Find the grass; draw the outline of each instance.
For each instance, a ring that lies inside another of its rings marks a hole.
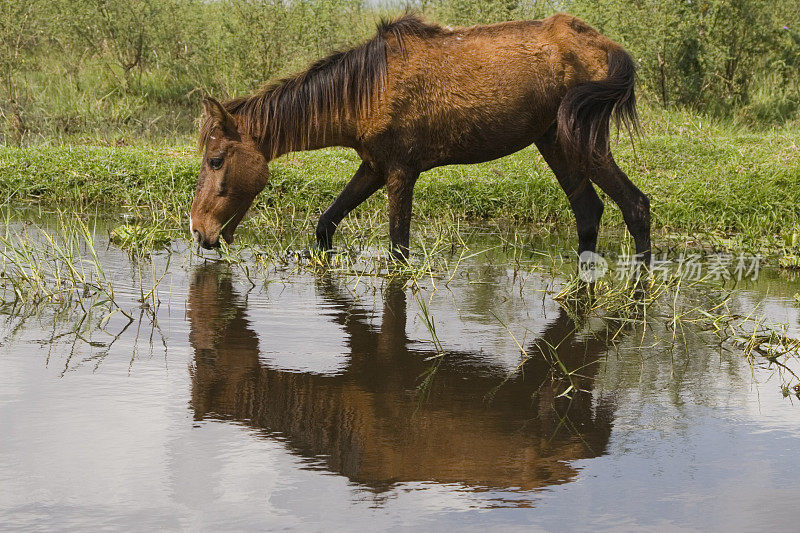
[[[759,303],[739,301],[739,287],[707,275],[697,279],[689,279],[679,272],[664,276],[623,277],[607,276],[592,284],[585,283],[555,255],[546,255],[514,267],[514,280],[522,280],[535,270],[538,276],[552,277],[555,291],[549,294],[566,312],[578,330],[611,348],[627,338],[629,347],[649,353],[663,351],[692,358],[697,356],[695,339],[711,353],[727,352],[742,358],[755,370],[757,366],[768,371],[784,397],[800,398],[800,339],[788,327],[769,318]],[[549,367],[551,383],[558,396],[571,397],[582,385],[582,368],[570,368],[561,361],[557,345],[551,345],[547,339],[537,339],[537,349],[528,349],[502,318],[492,312],[495,319],[505,329],[520,351],[520,361],[509,377],[522,370],[527,363],[537,360]],[[433,299],[437,285],[446,286],[445,280],[454,276],[459,264],[453,261],[449,270],[429,273],[430,282],[423,276],[407,281],[419,309],[419,319],[429,334],[435,355],[429,356],[430,366],[420,377],[420,402],[426,398],[441,362],[447,357],[448,347],[438,339],[436,322],[420,290],[420,283],[427,285],[428,299]],[[526,330],[524,336],[540,337],[536,332]],[[449,290],[440,291],[447,299]],[[492,264],[490,260],[479,264]]]
[[[596,321],[606,326],[595,330],[594,335],[601,335],[607,345],[612,345],[626,337],[636,339],[639,347],[671,353],[682,353],[687,359],[697,355],[690,346],[689,338],[699,339],[704,347],[711,352],[728,352],[744,358],[753,370],[757,367],[768,370],[777,380],[779,390],[784,397],[800,398],[800,338],[790,332],[788,325],[771,321],[760,308],[762,304],[750,305],[743,309],[737,299],[736,287],[726,287],[709,276],[696,280],[689,280],[677,273],[668,277],[651,277],[619,279],[608,276],[590,285],[573,276],[567,278],[554,298],[577,325]],[[572,372],[550,361],[551,366],[565,379],[571,377]]]
[[[679,242],[705,248],[789,255],[799,250],[800,218],[800,128],[753,132],[726,126],[697,115],[648,111],[646,136],[633,147],[624,138],[614,147],[615,157],[637,185],[651,197],[655,246]],[[143,223],[160,224],[173,229],[185,228],[200,157],[187,140],[187,144],[114,146],[95,144],[0,147],[0,196],[8,202],[34,202],[59,207],[67,204],[76,210],[121,210]],[[415,188],[414,207],[418,226],[426,223],[487,220],[534,224],[545,230],[574,226],[567,201],[540,155],[532,147],[500,160],[477,165],[443,167],[425,173]],[[296,220],[305,218],[309,236],[318,215],[332,201],[357,168],[359,161],[354,152],[340,148],[288,155],[272,163],[270,183],[255,204],[250,222],[244,223],[244,232],[287,217]],[[378,194],[350,215],[382,223],[385,216],[385,195]],[[622,227],[620,211],[610,204],[602,220],[605,228]]]
[[[62,217],[56,231],[25,227],[12,236],[6,223],[6,233],[0,237],[0,266],[2,270],[0,281],[3,296],[1,301],[4,306],[20,306],[35,307],[43,303],[49,303],[68,306],[75,304],[85,310],[83,300],[91,300],[90,296],[101,295],[100,305],[110,304],[113,309],[115,303],[114,292],[97,257],[92,230],[79,218],[68,220]]]
[[[169,231],[153,226],[134,224],[124,224],[113,229],[109,233],[109,238],[110,242],[123,248],[136,252],[166,247],[172,241],[172,236]]]
[[[62,375],[70,369],[70,362],[76,354],[83,353],[84,361],[93,360],[96,369],[129,330],[135,331],[131,363],[136,357],[140,332],[148,332],[151,356],[158,336],[166,351],[166,342],[157,317],[163,292],[160,288],[169,270],[171,254],[166,254],[166,264],[161,272],[140,243],[126,250],[132,276],[121,278],[108,270],[107,256],[101,248],[106,245],[105,232],[96,227],[97,219],[87,222],[86,217],[71,213],[59,213],[45,224],[31,223],[23,224],[8,211],[4,230],[0,235],[0,316],[6,334],[0,344],[6,347],[22,330],[34,328],[46,336],[39,341],[48,347],[47,365],[56,345],[66,346],[68,351]],[[153,238],[149,232],[143,243],[151,242]]]
[[[267,244],[247,244],[221,248],[216,259],[241,270],[253,287],[271,278],[273,270],[343,276],[357,286],[362,277],[385,277],[403,282],[412,292],[436,353],[427,372],[421,376],[420,394],[424,398],[439,365],[449,351],[437,335],[436,321],[421,295],[423,290],[447,294],[450,281],[459,276],[476,274],[475,266],[496,265],[521,280],[533,272],[551,278],[552,297],[573,314],[575,324],[598,319],[607,324],[603,334],[613,343],[614,339],[640,332],[642,345],[674,347],[688,330],[706,332],[710,345],[739,353],[752,365],[767,366],[778,374],[783,395],[796,395],[800,382],[795,363],[800,359],[800,343],[786,328],[756,315],[756,309],[737,310],[731,298],[736,286],[710,277],[693,281],[678,271],[669,275],[648,277],[634,284],[630,278],[608,275],[590,287],[578,280],[572,260],[563,260],[563,247],[551,241],[546,247],[535,243],[535,237],[510,230],[487,236],[474,228],[445,225],[425,227],[414,243],[418,251],[409,265],[392,263],[388,255],[380,252],[381,225],[364,218],[351,221],[342,239],[343,251],[331,255],[293,249],[289,231]],[[116,234],[130,240],[125,248],[135,272],[133,280],[109,280],[98,254],[106,233],[76,214],[60,214],[47,225],[10,223],[18,218],[7,218],[5,235],[0,236],[0,312],[23,320],[49,309],[73,317],[74,327],[68,333],[83,342],[90,342],[92,331],[102,331],[116,313],[122,317],[122,330],[134,322],[137,311],[156,325],[155,313],[160,303],[159,286],[170,270],[172,250],[165,254],[167,261],[162,273],[147,256],[160,238],[170,238],[158,227],[134,224],[119,225],[107,235],[110,242]],[[576,389],[576,373],[560,364],[555,350],[542,352],[555,380],[564,383],[564,396]],[[130,294],[129,281],[139,290],[137,299],[118,298],[119,283]],[[538,355],[527,353],[518,342],[524,361]],[[489,292],[486,299],[496,299],[499,293]],[[510,335],[512,330],[495,314]],[[525,282],[519,281],[520,297]]]

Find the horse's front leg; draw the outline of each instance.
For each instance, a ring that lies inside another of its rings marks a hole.
[[[332,238],[339,224],[347,214],[370,197],[375,192],[386,183],[385,176],[375,170],[366,162],[362,162],[358,170],[335,200],[320,217],[316,230],[316,238],[318,246],[323,250],[328,250],[332,248]]]
[[[409,252],[410,227],[412,208],[413,189],[419,175],[420,174],[409,169],[393,169],[388,174],[386,184],[387,189],[390,233],[392,248],[391,252],[395,259],[402,261],[407,261]]]

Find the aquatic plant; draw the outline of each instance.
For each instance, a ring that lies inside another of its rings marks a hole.
[[[172,234],[165,229],[155,226],[135,224],[125,224],[116,227],[109,232],[109,238],[110,242],[126,249],[139,251],[166,247],[172,240]]]
[[[98,234],[96,226],[88,223],[81,217],[58,212],[54,221],[47,226],[6,221],[4,234],[0,234],[0,310],[6,319],[18,322],[12,331],[20,327],[31,318],[51,314],[55,317],[51,340],[71,338],[73,343],[84,342],[93,346],[97,344],[92,337],[97,333],[104,333],[113,340],[104,344],[107,350],[132,323],[146,319],[157,329],[156,311],[160,303],[158,289],[169,268],[169,258],[162,274],[157,274],[154,262],[142,261],[142,256],[130,256],[131,264],[136,267],[133,283],[139,290],[139,298],[131,301],[130,294],[123,298],[118,293],[116,284],[107,274],[97,248]],[[118,314],[121,318],[120,331],[113,333],[105,329]],[[66,329],[56,334],[56,323],[62,324]]]
[[[579,320],[594,317],[606,323],[612,339],[630,328],[637,328],[643,342],[648,329],[665,330],[669,335],[651,337],[652,342],[674,346],[687,328],[710,333],[716,345],[727,350],[735,350],[743,356],[751,366],[762,365],[775,370],[779,375],[781,389],[787,394],[790,389],[800,387],[800,339],[790,334],[786,324],[775,323],[759,312],[760,303],[743,311],[735,310],[736,286],[725,286],[707,275],[698,279],[690,279],[678,272],[663,276],[652,276],[643,271],[641,277],[634,276],[621,279],[609,276],[592,283],[586,283],[576,275],[568,280],[554,297]]]

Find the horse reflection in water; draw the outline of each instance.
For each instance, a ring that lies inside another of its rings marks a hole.
[[[585,376],[581,387],[590,388],[598,357],[608,346],[596,337],[577,335],[574,322],[562,311],[527,351],[532,356],[522,370],[503,383],[507,373],[478,354],[449,352],[438,368],[429,394],[421,403],[417,391],[421,374],[430,367],[433,352],[411,349],[406,332],[407,306],[405,289],[390,286],[384,291],[381,327],[370,324],[371,312],[359,306],[330,279],[319,282],[318,292],[334,309],[333,320],[345,330],[350,354],[347,367],[337,375],[291,372],[269,367],[259,360],[259,339],[247,317],[245,300],[235,291],[229,275],[213,264],[196,269],[189,293],[190,342],[196,353],[192,376],[192,404],[196,419],[235,420],[282,436],[294,451],[377,491],[396,482],[429,481],[463,484],[477,489],[493,487],[527,490],[572,480],[577,472],[567,461],[603,454],[611,432],[611,406],[603,401],[593,402],[591,392],[579,392],[559,399],[540,351],[554,346],[563,364]]]

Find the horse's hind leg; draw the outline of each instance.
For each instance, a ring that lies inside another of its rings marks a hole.
[[[595,252],[600,221],[604,209],[604,205],[591,184],[585,178],[574,158],[569,157],[564,151],[556,138],[554,127],[542,138],[535,144],[554,173],[561,187],[566,193],[576,220],[579,243],[578,248],[579,255],[585,251]]]
[[[370,197],[375,192],[385,184],[385,176],[374,170],[368,163],[363,162],[353,177],[334,201],[321,216],[316,229],[316,237],[318,245],[323,251],[332,248],[332,238],[339,224],[347,214]]]
[[[590,179],[599,186],[620,208],[626,225],[634,240],[637,257],[649,266],[651,254],[650,213],[650,203],[648,197],[637,188],[617,165],[609,152],[606,162],[596,164],[589,174]]]

